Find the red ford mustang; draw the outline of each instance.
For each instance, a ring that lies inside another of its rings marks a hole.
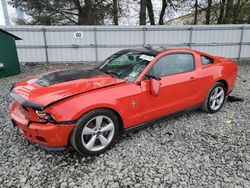
[[[138,127],[158,118],[188,109],[198,107],[209,113],[214,113],[220,110],[227,95],[233,90],[237,74],[237,66],[235,62],[227,58],[212,56],[198,51],[187,49],[166,49],[162,47],[148,47],[122,50],[109,57],[98,68],[82,70],[64,70],[48,73],[25,80],[16,84],[11,93],[15,101],[11,109],[10,114],[13,124],[18,127],[21,134],[29,140],[47,148],[63,148],[71,144],[82,155],[97,155],[109,149],[122,131]]]

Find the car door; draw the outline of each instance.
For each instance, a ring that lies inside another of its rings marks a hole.
[[[161,83],[160,90],[158,96],[152,96],[150,89],[150,80],[146,79],[146,80],[141,81],[141,85],[143,104],[143,112],[144,118],[148,121],[159,117],[177,112],[189,107],[197,105],[195,100],[198,93],[199,87],[197,83],[197,74],[195,70],[195,61],[194,54],[190,53],[172,53],[164,56],[160,58],[155,63],[151,69],[148,74],[150,74],[161,79],[159,82]]]

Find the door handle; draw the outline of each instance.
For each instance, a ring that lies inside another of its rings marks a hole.
[[[195,80],[197,78],[195,77],[190,77],[190,80]]]

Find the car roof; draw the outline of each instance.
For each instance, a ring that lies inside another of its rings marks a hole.
[[[128,52],[136,52],[143,53],[147,55],[156,56],[160,53],[164,51],[168,50],[179,51],[177,50],[183,51],[187,51],[199,54],[200,55],[205,55],[213,57],[211,55],[203,52],[198,51],[193,49],[187,48],[169,48],[162,46],[147,46],[145,47],[139,47],[127,49],[122,50],[117,53],[121,53]]]
[[[149,55],[155,56],[159,54],[161,52],[166,50],[168,49],[162,46],[147,46],[145,47],[139,47],[127,49],[122,50],[119,52],[131,52],[129,51],[143,53]]]

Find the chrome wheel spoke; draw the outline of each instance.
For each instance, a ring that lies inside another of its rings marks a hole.
[[[83,130],[83,135],[88,135],[93,134],[96,132],[94,130],[86,126]]]
[[[107,140],[103,135],[99,135],[99,139],[103,147],[104,146],[105,146],[109,144],[108,138]]]
[[[211,102],[215,100],[215,99],[214,95],[211,95],[210,100]]]
[[[95,121],[96,119],[96,128],[99,129],[100,129],[103,121],[103,116],[100,116],[96,117]]]
[[[219,99],[216,100],[216,101],[219,107],[222,103],[224,101],[220,99]]]
[[[86,148],[90,150],[93,148],[96,141],[97,136],[95,134],[94,137],[93,135],[87,144],[86,143]]]
[[[216,96],[216,98],[218,98],[222,96],[223,96],[224,93],[222,89]]]
[[[110,131],[114,129],[114,124],[113,123],[109,123],[109,124],[102,128],[101,128],[100,132],[101,130],[101,132]]]
[[[217,96],[219,88],[217,88],[219,87],[215,88],[214,92],[214,96]]]
[[[216,100],[213,100],[212,103],[211,108],[214,109],[216,104]]]

